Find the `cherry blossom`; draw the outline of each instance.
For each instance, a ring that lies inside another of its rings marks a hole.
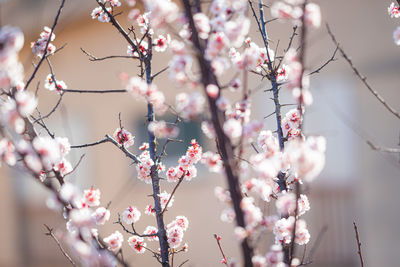
[[[171,199],[171,195],[165,191],[159,194],[158,195],[158,196],[160,200],[161,208],[164,210],[166,207],[168,201],[169,201],[168,206],[168,208],[172,207],[172,205],[174,201],[174,195]],[[170,202],[169,200],[170,198]]]
[[[129,246],[133,249],[139,254],[140,254],[144,253],[146,249],[145,248],[147,245],[148,244],[144,243],[144,239],[142,237],[136,236],[131,236],[128,240],[128,242]]]
[[[155,37],[154,43],[155,47],[154,50],[158,52],[164,52],[167,48],[171,40],[169,35],[168,33],[166,37],[162,36],[164,35],[159,35],[156,39]]]
[[[392,2],[388,8],[388,14],[389,14],[391,18],[399,18],[400,16],[400,14],[399,7],[395,5],[396,4]]]
[[[97,19],[101,22],[109,22],[110,20],[110,18],[106,12],[104,12],[103,8],[99,6],[99,7],[94,8],[91,14],[92,18],[93,19]],[[112,10],[111,7],[109,7],[105,9],[110,13],[111,13]]]
[[[11,166],[13,166],[16,164],[16,160],[15,147],[11,141],[5,138],[4,138],[0,140],[0,158],[7,164]],[[1,165],[1,161],[0,163]]]
[[[108,221],[110,218],[110,211],[107,209],[103,207],[99,207],[91,215],[97,225],[104,225],[106,221]]]
[[[224,132],[230,139],[234,139],[239,138],[242,134],[242,126],[240,122],[240,121],[237,120],[232,118],[225,122],[223,128]]]
[[[154,134],[157,138],[175,138],[178,136],[179,132],[179,128],[173,124],[166,123],[165,121],[151,121],[148,126],[148,130]]]
[[[130,132],[123,128],[117,128],[114,133],[113,135],[116,140],[119,144],[124,146],[126,149],[134,144],[134,140],[135,138]]]
[[[182,118],[186,119],[187,120],[191,120],[195,118],[204,111],[205,98],[204,98],[202,94],[201,94],[197,92],[189,94],[185,93],[181,93],[176,95],[176,110]]]
[[[139,220],[141,216],[141,213],[136,207],[130,206],[127,208],[126,208],[122,214],[122,218],[125,223],[130,225],[131,224],[135,223]]]
[[[101,193],[99,189],[95,189],[91,188],[90,189],[84,190],[83,195],[82,202],[85,204],[89,207],[95,207],[100,205],[100,197]]]
[[[304,13],[305,19],[305,23],[309,26],[311,26],[315,28],[319,28],[321,24],[321,13],[319,5],[318,5],[314,3],[308,3],[305,8],[305,15]]]
[[[49,27],[45,26],[44,31],[40,34],[40,38],[35,42],[32,42],[31,45],[32,51],[34,55],[38,57],[42,57],[46,48],[46,44],[47,46],[47,54],[50,55],[54,53],[56,49],[56,48],[51,42],[55,40],[55,35]],[[50,34],[51,32],[51,36],[50,38]]]
[[[109,250],[116,252],[121,248],[123,240],[124,240],[123,236],[119,231],[115,231],[114,233],[103,239]]]
[[[143,233],[145,235],[149,235],[154,234],[154,236],[151,236],[147,237],[147,240],[150,241],[158,241],[159,239],[157,235],[156,235],[158,231],[156,227],[152,226],[147,226]]]
[[[58,80],[54,81],[53,78],[52,74],[48,74],[48,75],[46,78],[44,85],[44,87],[50,91],[52,91],[56,90],[59,92],[61,92],[63,89],[67,89],[67,86],[64,81],[60,81]]]

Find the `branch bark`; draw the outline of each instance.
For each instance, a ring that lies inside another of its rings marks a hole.
[[[223,161],[230,194],[231,194],[233,207],[236,215],[236,224],[241,227],[245,228],[244,214],[240,206],[242,198],[237,170],[232,166],[236,166],[234,156],[234,152],[232,144],[229,138],[225,136],[222,128],[225,121],[225,114],[217,108],[216,100],[207,95],[209,105],[213,124],[215,131],[222,161]],[[189,0],[182,0],[186,16],[189,21],[189,26],[192,33],[191,37],[195,50],[198,62],[200,67],[202,79],[201,81],[205,89],[208,84],[213,84],[218,86],[218,82],[212,71],[210,64],[204,57],[205,44],[200,41],[194,22],[192,7]],[[249,243],[247,238],[242,241],[241,247],[244,262],[244,266],[248,267],[253,266],[252,262],[253,250]],[[200,9],[198,5],[197,10]]]

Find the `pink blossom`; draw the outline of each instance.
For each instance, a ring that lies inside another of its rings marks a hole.
[[[117,128],[114,133],[114,137],[119,144],[124,146],[126,149],[134,144],[134,138],[135,138],[130,132],[123,128]]]
[[[392,2],[390,6],[388,8],[388,14],[389,14],[391,18],[399,18],[400,16],[400,14],[399,7],[397,6]]]
[[[144,212],[145,214],[155,216],[155,212],[156,213],[154,208],[150,205],[147,205]]]
[[[242,134],[242,126],[240,122],[237,120],[232,118],[226,121],[225,122],[223,128],[224,132],[230,139],[234,139],[239,138]]]
[[[182,118],[189,120],[191,120],[195,118],[204,111],[204,108],[205,100],[202,94],[201,94],[197,92],[189,94],[185,93],[181,93],[176,95],[176,110]]]
[[[204,153],[203,153],[202,157],[201,162],[207,166],[210,172],[219,173],[220,173],[223,168],[223,163],[219,154],[209,151]]]
[[[102,6],[101,8],[100,6],[93,9],[91,15],[92,19],[97,19],[101,22],[109,22],[110,20],[110,19],[107,13],[103,11]],[[106,10],[110,13],[112,12],[111,7],[106,8]]]
[[[130,206],[127,208],[126,208],[122,214],[122,218],[125,223],[130,225],[131,224],[135,223],[139,220],[141,216],[141,213],[136,207]]]
[[[147,245],[148,244],[144,243],[144,239],[142,237],[136,236],[131,236],[128,240],[128,242],[129,246],[133,249],[139,254],[140,254],[144,253],[146,249],[145,248]]]
[[[122,234],[118,231],[115,231],[114,233],[103,239],[109,250],[113,251],[114,252],[118,251],[122,246],[122,243],[124,239]]]
[[[21,116],[23,117],[27,117],[32,114],[36,107],[37,107],[38,101],[37,99],[32,92],[24,91],[17,91],[15,94],[15,99],[17,106],[18,111]]]
[[[179,132],[179,128],[176,126],[172,124],[168,124],[164,121],[151,121],[148,126],[148,130],[154,134],[157,138],[175,138],[178,136]]]
[[[104,225],[106,221],[108,221],[110,218],[110,211],[107,209],[103,207],[98,207],[95,212],[91,213],[93,214],[91,215],[97,225]]]
[[[319,28],[321,24],[321,13],[319,5],[318,5],[314,3],[308,3],[305,8],[305,23],[309,26],[311,26],[315,28]]]
[[[67,86],[64,81],[60,81],[58,80],[54,81],[52,75],[53,74],[48,74],[48,76],[46,78],[44,85],[44,87],[50,91],[52,91],[56,90],[60,93],[62,90],[63,89],[67,89]]]
[[[198,32],[199,38],[203,39],[207,39],[208,37],[208,35],[211,29],[207,15],[206,15],[203,13],[197,13],[193,15],[193,19],[197,30]]]
[[[164,52],[167,48],[170,42],[170,36],[168,33],[166,37],[162,36],[164,35],[159,35],[158,37],[154,39],[155,51],[160,52]]]
[[[0,158],[9,165],[13,167],[16,163],[16,159],[15,148],[12,142],[5,138],[4,138],[0,140]]]
[[[206,86],[206,91],[208,95],[208,96],[215,99],[219,94],[219,87],[214,84],[210,84]]]
[[[50,43],[51,41],[54,41],[55,38],[55,34],[53,33],[51,34],[51,37],[50,36],[51,29],[49,27],[44,27],[44,31],[40,34],[40,38],[36,42],[33,42],[31,44],[32,51],[34,55],[38,57],[42,57],[47,44],[48,43],[47,52],[48,55],[53,54],[55,51],[56,49],[55,46],[52,43]],[[50,42],[48,43],[49,39],[50,38]]]
[[[154,234],[154,236],[151,236],[147,237],[148,241],[158,241],[159,239],[157,235],[156,235],[158,232],[157,228],[153,226],[147,226],[143,233],[145,235],[149,235]]]
[[[164,210],[166,207],[166,205],[171,196],[170,194],[165,191],[159,194],[158,195],[158,196],[160,200],[161,208]],[[170,206],[171,208],[174,201],[174,195],[169,202],[168,205],[168,209]]]
[[[100,205],[100,197],[101,193],[99,189],[95,189],[91,188],[90,189],[84,190],[83,195],[82,202],[85,204],[89,207],[95,207]]]
[[[60,162],[55,164],[53,168],[56,171],[61,173],[59,174],[63,177],[68,174],[72,172],[73,170],[72,166],[70,162],[64,158],[60,161]]]

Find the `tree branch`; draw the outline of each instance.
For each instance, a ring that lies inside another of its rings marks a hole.
[[[366,80],[367,78],[360,73],[359,71],[354,65],[352,61],[339,44],[331,30],[328,24],[326,24],[327,29],[328,33],[331,37],[332,41],[336,44],[341,54],[347,62],[352,69],[356,75],[362,82],[366,88],[370,91],[387,110],[394,115],[399,119],[400,119],[400,114],[383,99],[383,97],[379,95],[379,93],[375,90],[368,84]]]

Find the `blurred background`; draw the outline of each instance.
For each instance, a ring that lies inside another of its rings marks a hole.
[[[400,167],[398,155],[373,151],[366,143],[367,139],[379,146],[399,148],[400,123],[364,87],[338,53],[338,60],[330,63],[320,74],[313,75],[311,81],[314,104],[306,111],[305,128],[306,134],[320,134],[326,136],[328,142],[326,166],[322,174],[307,189],[312,208],[305,217],[313,235],[306,251],[314,251],[311,266],[359,266],[353,221],[358,224],[366,266],[398,266],[399,239]],[[354,0],[316,1],[322,7],[323,27],[310,33],[306,67],[311,70],[316,69],[328,60],[335,50],[324,24],[328,23],[339,41],[361,72],[367,76],[370,84],[396,109],[400,109],[399,75],[400,63],[400,49],[393,44],[392,33],[400,22],[387,16],[387,8],[392,1]],[[70,89],[121,89],[122,85],[118,77],[122,71],[133,75],[137,73],[137,62],[130,59],[116,59],[92,62],[81,52],[80,47],[98,57],[126,54],[127,44],[111,25],[91,19],[90,12],[96,5],[95,1],[68,0],[56,30],[55,47],[67,46],[51,58],[57,80],[65,80]],[[52,239],[45,235],[44,223],[56,229],[65,229],[65,223],[59,216],[48,209],[45,204],[48,193],[31,178],[3,165],[0,171],[0,266],[70,266]],[[222,245],[228,257],[239,257],[238,245],[233,236],[232,225],[222,223],[218,217],[225,206],[217,202],[213,192],[215,185],[225,186],[224,176],[210,174],[200,167],[198,177],[190,183],[184,183],[176,195],[174,205],[165,216],[167,224],[178,215],[186,215],[191,223],[184,239],[189,243],[189,253],[177,255],[176,261],[180,263],[189,259],[185,266],[219,266],[221,257],[213,236],[214,232],[222,236]],[[119,126],[117,113],[121,112],[123,126],[136,135],[136,145],[146,140],[143,134],[146,105],[125,94],[90,95],[86,94],[65,94],[62,105],[47,123],[57,136],[67,136],[73,145],[97,141],[110,134]],[[67,179],[76,183],[83,189],[91,186],[102,189],[102,206],[111,201],[111,221],[105,226],[99,228],[100,234],[106,236],[117,230],[122,231],[119,226],[111,223],[129,205],[134,205],[143,211],[146,205],[152,203],[150,186],[137,181],[135,167],[120,151],[110,144],[72,151],[68,158],[74,166],[85,153],[79,168]],[[25,34],[25,46],[20,56],[28,76],[33,71],[30,43],[37,39],[43,27],[52,25],[60,1],[40,0],[0,1],[0,24],[19,26]],[[168,150],[167,167],[176,165],[177,158],[183,154],[192,137],[196,137],[205,148],[214,149],[201,135],[199,125],[195,122],[181,125],[181,137],[185,143],[171,146]],[[43,89],[43,82],[50,70],[44,63],[29,90],[34,90],[39,81],[39,107],[42,113],[50,111],[58,99],[57,94]],[[278,45],[278,55],[286,48],[293,27],[288,23],[272,22],[268,24],[269,36],[272,40],[272,48]],[[269,93],[258,90],[253,99],[253,117],[260,119],[271,113],[274,108]],[[163,73],[154,81],[167,97],[167,103],[174,103],[174,95],[186,89],[174,86],[168,79],[168,73]],[[147,253],[138,256],[124,243],[124,257],[135,266],[157,266],[157,262]],[[152,72],[157,72],[166,66],[168,58],[168,53],[156,55]],[[254,75],[250,77],[250,87],[267,89],[271,86]],[[142,218],[136,227],[140,232],[148,225],[155,225],[154,219],[142,213]],[[274,239],[270,235],[264,239],[261,254],[268,250]],[[267,129],[276,129],[275,121],[272,117],[264,121]],[[125,19],[128,10],[122,8],[123,12],[118,18],[126,29],[128,25]],[[260,34],[253,28],[251,39],[261,45]],[[290,103],[290,96],[282,90],[282,103]],[[163,183],[162,190],[172,191],[171,185]],[[284,114],[291,107],[283,107]],[[273,1],[263,1],[269,6]]]

